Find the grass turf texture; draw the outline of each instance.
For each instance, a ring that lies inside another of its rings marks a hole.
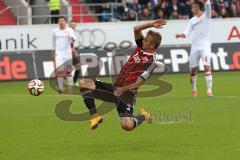
[[[152,113],[157,113],[159,110],[164,113],[187,113],[190,108],[192,111],[192,122],[169,123],[165,124],[158,119],[151,124],[144,123],[138,128],[131,132],[126,132],[121,129],[116,110],[105,115],[103,124],[93,131],[89,129],[89,121],[68,122],[59,120],[55,115],[54,111],[56,103],[63,99],[73,99],[74,103],[71,109],[74,112],[82,112],[86,111],[80,98],[76,96],[59,96],[46,85],[44,94],[38,97],[33,97],[27,93],[27,82],[0,82],[0,160],[86,160],[90,159],[94,160],[98,159],[111,160],[133,160],[150,159],[173,160],[222,160],[237,159],[240,155],[240,145],[239,141],[240,129],[240,98],[239,85],[240,79],[239,72],[214,73],[214,93],[217,97],[209,98],[205,97],[205,84],[203,74],[199,74],[198,85],[199,97],[195,98],[191,98],[191,87],[189,83],[189,76],[186,74],[176,74],[166,75],[161,78],[173,84],[175,90],[164,96],[156,97],[152,99],[138,99],[135,109],[135,114],[141,105]]]

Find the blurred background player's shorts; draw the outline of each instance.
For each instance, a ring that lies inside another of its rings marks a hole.
[[[57,71],[62,71],[71,72],[72,68],[72,58],[67,56],[56,56],[56,67]]]
[[[189,63],[190,67],[197,67],[199,66],[199,62],[201,61],[203,65],[207,65],[210,66],[211,64],[211,48],[209,47],[207,47],[203,49],[196,49],[192,48],[190,54],[189,59]]]

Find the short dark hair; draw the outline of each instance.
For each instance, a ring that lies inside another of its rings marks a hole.
[[[201,11],[204,11],[204,6],[203,2],[199,0],[195,0],[194,3],[194,4],[198,6]]]
[[[155,31],[150,30],[147,32],[147,36],[148,34],[151,38],[151,40],[154,44],[154,48],[157,49],[161,43],[162,37],[160,33],[159,32],[155,32]]]
[[[76,21],[74,20],[70,20],[69,23],[76,23]]]
[[[67,21],[66,17],[62,16],[60,16],[59,15],[58,20],[60,19],[64,19],[67,23]]]

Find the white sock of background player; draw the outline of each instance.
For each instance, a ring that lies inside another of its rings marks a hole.
[[[73,86],[73,77],[71,73],[70,75],[69,75],[66,77],[67,81],[67,85],[69,86]]]
[[[191,81],[192,85],[192,91],[196,91],[197,89],[197,70],[193,68],[190,68]]]
[[[63,90],[63,86],[64,78],[62,77],[57,77],[58,90],[62,92]]]
[[[192,85],[192,90],[195,91],[197,90],[197,74],[192,75],[194,74],[191,75]]]
[[[207,71],[209,72],[205,72],[205,77],[207,88],[207,92],[211,92],[212,94],[212,75],[211,71]]]

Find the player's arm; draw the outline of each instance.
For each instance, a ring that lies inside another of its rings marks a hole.
[[[54,30],[53,32],[53,44],[51,53],[51,57],[54,65],[54,70],[56,76],[57,74],[56,60],[56,52],[55,54],[56,50],[56,38]]]
[[[72,57],[77,57],[77,52],[75,48],[74,47],[74,43],[76,39],[76,37],[75,37],[73,29],[71,28],[70,30],[69,37],[71,41]]]
[[[52,41],[53,44],[51,53],[51,57],[54,62],[55,60],[55,55],[56,43],[56,39],[54,31],[53,33],[53,43]]]
[[[142,30],[153,27],[158,28],[162,28],[167,23],[166,20],[162,19],[157,19],[159,20],[156,20],[144,23],[134,26],[134,32],[135,40],[138,40],[142,38],[143,37]]]
[[[185,33],[176,34],[176,38],[185,38],[191,34],[192,30],[192,26],[191,19],[188,23],[188,24],[184,32]]]
[[[123,93],[129,90],[134,89],[139,87],[143,84],[145,80],[143,78],[139,77],[138,77],[136,81],[136,82],[133,83],[129,85],[122,87],[117,88],[114,92],[115,97],[116,96],[119,96]]]
[[[211,4],[210,0],[204,0],[205,6],[205,12],[207,17],[210,18],[211,18]]]
[[[129,85],[122,87],[117,88],[114,93],[115,96],[119,96],[123,93],[129,90],[135,89],[141,86],[145,81],[146,80],[150,77],[151,74],[154,70],[156,68],[164,67],[164,64],[159,61],[151,63],[147,63],[146,66],[146,70],[137,78],[136,82],[133,83]]]

